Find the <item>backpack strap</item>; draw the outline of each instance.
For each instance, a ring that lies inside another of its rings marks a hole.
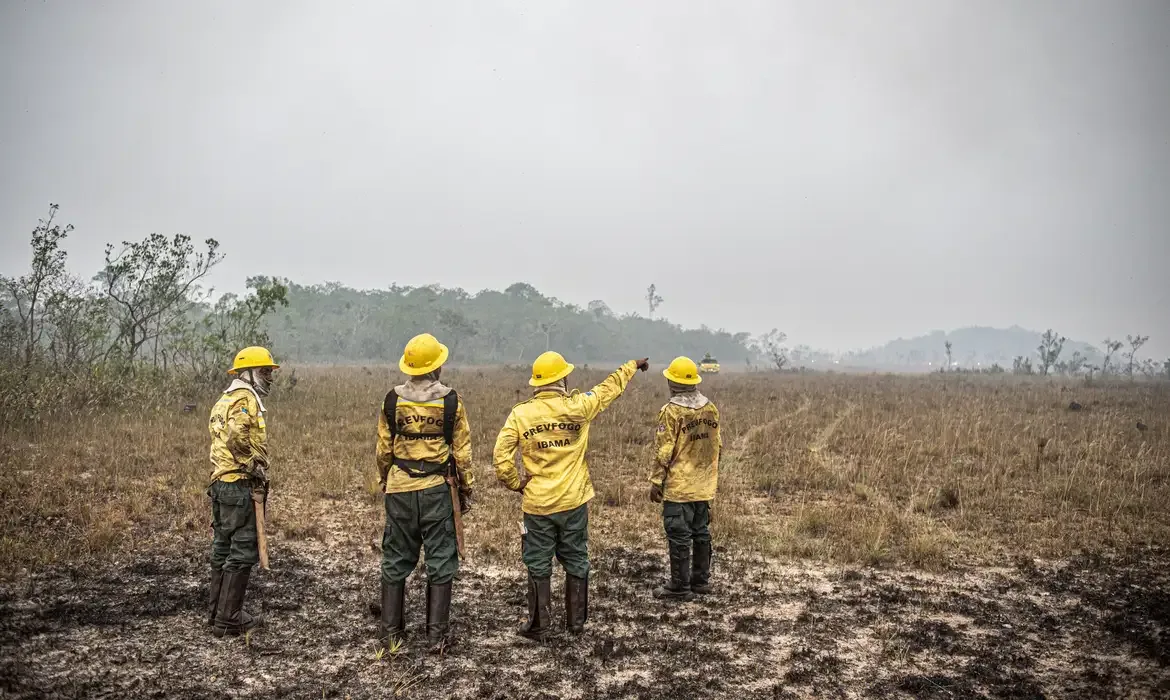
[[[384,401],[382,410],[389,428],[392,440],[397,438],[397,431],[396,410],[398,398],[395,390],[391,389],[388,393]]]
[[[453,389],[444,397],[443,418],[443,431],[444,439],[449,448],[453,447],[454,433],[458,403],[458,393]]]
[[[437,475],[441,475],[454,465],[453,447],[454,431],[458,406],[458,394],[452,389],[443,399],[443,415],[442,436],[448,447],[448,459],[442,464],[398,458],[393,458],[393,465],[415,478]],[[396,413],[398,398],[396,391],[392,389],[385,398],[382,408],[393,440],[399,435],[397,424]]]

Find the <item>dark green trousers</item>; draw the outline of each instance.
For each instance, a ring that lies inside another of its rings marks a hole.
[[[663,502],[663,518],[666,535],[671,545],[690,547],[693,542],[710,542],[709,522],[710,518],[710,501],[686,502]]]
[[[524,514],[523,520],[527,533],[523,536],[522,558],[531,576],[535,578],[549,578],[552,571],[552,558],[554,554],[567,574],[580,578],[586,578],[589,571],[588,544],[588,503],[574,509],[548,515]]]
[[[211,558],[212,569],[221,569],[228,572],[249,570],[259,562],[259,555],[255,515],[251,484],[246,478],[232,482],[215,481],[208,489],[208,494],[211,499],[213,535]]]
[[[459,564],[452,503],[448,486],[444,484],[417,491],[384,495],[386,517],[382,545],[381,575],[384,581],[397,585],[405,581],[418,564],[420,549],[424,549],[428,584],[439,585],[451,582],[457,572]]]

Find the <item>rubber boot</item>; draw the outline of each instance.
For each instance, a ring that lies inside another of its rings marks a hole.
[[[654,591],[653,597],[663,599],[690,600],[692,596],[690,585],[691,564],[690,559],[690,547],[686,545],[672,545],[669,550],[670,556],[670,582],[666,585],[660,587]]]
[[[528,621],[517,630],[520,635],[536,641],[542,642],[548,639],[550,630],[551,612],[551,591],[550,578],[533,578],[530,573],[528,581]]]
[[[405,629],[404,608],[405,582],[391,584],[382,578],[381,585],[381,606],[379,626],[379,640],[388,647],[394,642],[401,642],[404,638]]]
[[[711,556],[711,541],[700,542],[696,540],[693,544],[693,554],[690,590],[696,594],[705,595],[711,592],[710,578]]]
[[[208,607],[209,607],[207,622],[208,626],[214,626],[218,603],[221,593],[223,574],[222,569],[212,569],[210,578]]]
[[[242,610],[251,570],[239,571],[223,572],[220,597],[217,606],[216,617],[213,630],[214,635],[218,637],[238,635],[261,624],[260,616],[252,616]]]
[[[428,585],[427,592],[427,614],[426,623],[427,641],[433,651],[439,651],[448,643],[449,624],[449,616],[452,586],[451,581],[444,584],[436,584]]]
[[[584,632],[584,628],[588,615],[588,575],[584,578],[579,578],[566,573],[565,582],[565,627],[571,634],[580,634]]]

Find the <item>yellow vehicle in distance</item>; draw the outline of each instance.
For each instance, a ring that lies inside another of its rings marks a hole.
[[[720,370],[720,366],[717,360],[708,353],[707,352],[699,364],[699,370],[701,374],[717,374]]]

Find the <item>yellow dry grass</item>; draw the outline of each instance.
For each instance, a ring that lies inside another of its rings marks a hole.
[[[842,562],[903,563],[935,569],[959,562],[1001,562],[1018,555],[1050,557],[1166,540],[1170,530],[1170,385],[1150,383],[1102,385],[963,376],[924,377],[756,374],[712,376],[701,387],[722,409],[725,449],[713,526],[716,542],[765,554]],[[207,396],[193,413],[145,411],[81,416],[29,430],[0,432],[0,456],[5,470],[0,498],[0,569],[7,575],[65,560],[121,554],[209,537]],[[278,390],[268,403],[274,486],[270,529],[275,547],[283,539],[319,538],[326,529],[346,528],[373,544],[381,534],[382,513],[373,460],[375,419],[381,398],[400,377],[392,368],[302,368],[296,390]],[[660,514],[646,494],[656,414],[665,398],[664,380],[654,371],[636,376],[628,392],[595,423],[589,455],[597,497],[590,512],[593,551],[615,546],[661,547]],[[444,377],[464,395],[472,423],[477,474],[476,507],[466,525],[471,557],[518,563],[519,498],[496,483],[490,459],[495,434],[513,403],[528,396],[524,371],[504,369],[464,369]],[[580,370],[574,377],[579,386],[601,380],[602,372]],[[1074,398],[1085,410],[1067,410]]]

